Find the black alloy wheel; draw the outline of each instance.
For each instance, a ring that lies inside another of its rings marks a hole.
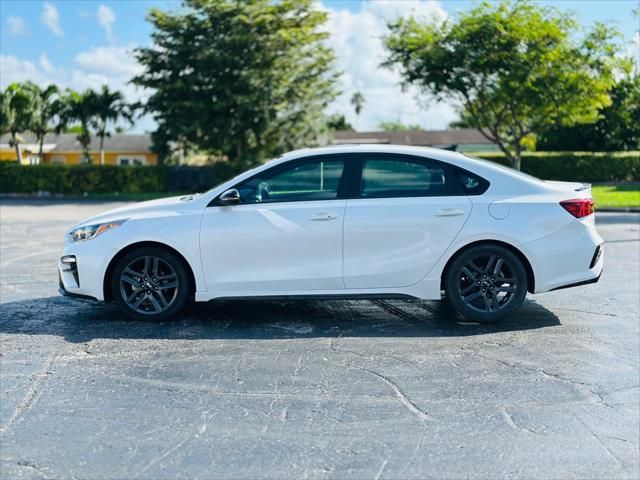
[[[112,282],[112,292],[114,298],[124,313],[137,320],[163,320],[172,316],[182,308],[190,295],[188,277],[182,260],[167,250],[154,247],[145,247],[128,252],[118,263],[113,271]]]
[[[524,300],[527,290],[527,274],[521,259],[508,249],[497,245],[479,245],[464,251],[453,263],[447,273],[446,287],[448,300],[460,314],[471,320],[481,322],[496,322],[514,313],[520,306]]]

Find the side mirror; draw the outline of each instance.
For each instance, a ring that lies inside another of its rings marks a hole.
[[[219,198],[219,202],[221,205],[230,206],[239,204],[241,199],[239,191],[236,189],[229,189],[221,194]]]

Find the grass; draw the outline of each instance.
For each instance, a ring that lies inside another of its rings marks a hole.
[[[610,207],[631,207],[640,208],[640,183],[625,183],[613,185],[593,185],[592,190],[593,195],[596,205],[596,209]]]

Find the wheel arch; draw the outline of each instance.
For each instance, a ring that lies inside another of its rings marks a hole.
[[[452,254],[446,263],[442,271],[440,288],[444,291],[446,284],[446,279],[450,267],[457,257],[470,248],[482,245],[497,245],[506,248],[516,255],[522,262],[525,268],[527,275],[527,289],[529,293],[534,293],[535,289],[535,275],[531,263],[525,254],[518,248],[506,242],[498,240],[481,240],[469,243],[461,247]]]
[[[155,241],[143,241],[130,244],[118,251],[109,262],[103,278],[103,292],[105,303],[113,300],[111,288],[111,278],[115,266],[122,257],[131,251],[137,248],[154,247],[163,249],[177,256],[182,262],[189,276],[189,284],[190,294],[194,294],[196,290],[196,284],[194,272],[186,258],[176,249],[164,243]]]

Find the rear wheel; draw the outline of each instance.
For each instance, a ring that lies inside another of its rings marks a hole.
[[[190,296],[188,276],[183,261],[175,255],[168,251],[157,247],[145,247],[133,250],[122,257],[115,266],[111,282],[113,298],[124,313],[135,320],[152,320],[159,321],[167,319],[179,312],[184,306]]]
[[[447,273],[446,279],[447,299],[450,303],[461,315],[470,320],[485,323],[497,322],[514,313],[521,305],[526,297],[527,287],[527,276],[525,268],[521,260],[512,251],[497,245],[478,245],[462,252],[451,265]]]

